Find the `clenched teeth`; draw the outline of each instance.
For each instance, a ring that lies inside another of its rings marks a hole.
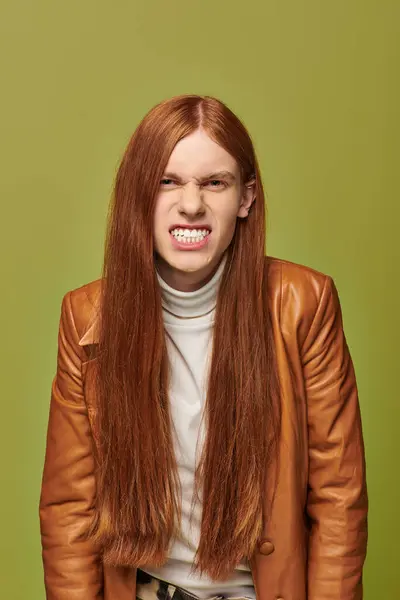
[[[171,234],[179,241],[188,242],[196,242],[201,241],[211,232],[207,229],[199,230],[195,230],[183,229],[179,228],[171,230]]]

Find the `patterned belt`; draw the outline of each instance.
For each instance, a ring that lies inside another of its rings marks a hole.
[[[168,582],[152,576],[138,568],[137,570],[136,598],[139,600],[200,600],[199,597],[183,588],[175,586]],[[243,596],[239,597],[226,597],[222,595],[217,595],[209,598],[208,600],[252,600],[248,597]]]

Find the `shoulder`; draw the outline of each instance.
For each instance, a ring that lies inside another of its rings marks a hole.
[[[319,298],[328,279],[331,279],[329,275],[321,271],[309,266],[280,258],[269,256],[265,256],[268,270],[268,277],[273,287],[280,286],[283,293],[288,294],[298,293],[304,291]]]
[[[330,306],[334,310],[339,308],[339,301],[335,284],[331,276],[321,271],[306,265],[275,257],[267,256],[266,260],[268,271],[268,286],[273,319],[279,321],[281,328],[285,329],[287,333],[296,333],[300,339],[304,339],[310,328],[319,307]]]
[[[63,304],[67,301],[70,306],[75,329],[78,336],[80,345],[85,345],[97,341],[98,328],[98,320],[102,280],[101,278],[89,282],[83,285],[68,291],[63,298]]]

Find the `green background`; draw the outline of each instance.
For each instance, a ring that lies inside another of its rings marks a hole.
[[[370,542],[365,574],[366,600],[400,599],[399,566],[399,465],[400,450],[398,373],[399,325],[399,69],[400,3],[396,1],[267,1],[225,2],[161,1],[153,2],[103,1],[0,0],[1,276],[1,477],[0,598],[9,600],[44,599],[37,504],[39,497],[51,380],[55,370],[58,318],[63,293],[100,276],[106,210],[117,165],[130,135],[147,110],[162,99],[181,93],[205,93],[220,97],[241,117],[254,139],[268,195],[269,223],[267,253],[311,266],[333,276],[340,294],[346,334],[356,369],[367,451],[370,504]]]

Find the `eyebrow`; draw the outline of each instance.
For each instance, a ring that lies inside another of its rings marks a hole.
[[[198,182],[201,180],[226,179],[228,179],[234,182],[236,179],[235,175],[229,171],[225,170],[223,171],[213,172],[206,175],[200,178],[193,178]],[[175,173],[171,172],[167,172],[163,174],[163,178],[168,178],[177,180],[181,180],[180,176]]]

